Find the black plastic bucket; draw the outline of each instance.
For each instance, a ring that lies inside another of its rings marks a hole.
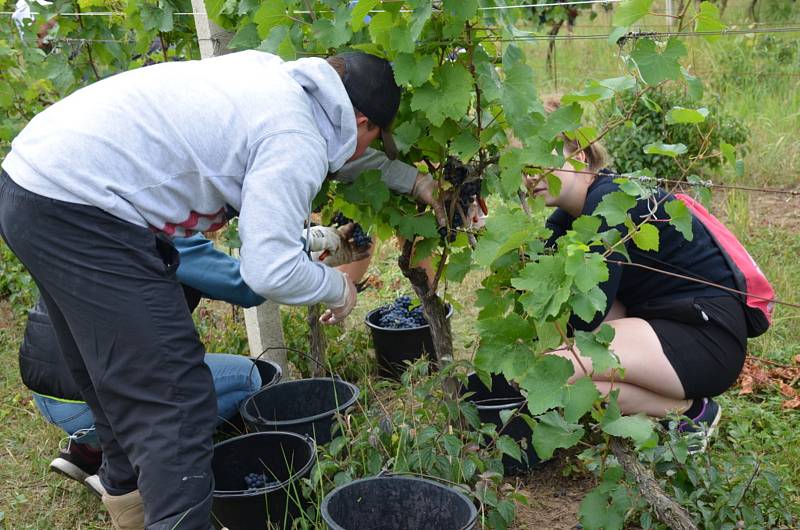
[[[430,361],[435,361],[436,357],[429,325],[401,329],[387,328],[379,325],[382,308],[378,308],[369,312],[364,319],[371,332],[380,376],[394,379],[398,379],[406,369],[406,361],[414,362],[426,355]],[[453,315],[453,306],[448,306],[447,319]]]
[[[277,363],[264,359],[253,359],[255,367],[258,371],[261,378],[261,388],[263,388],[280,382],[282,375],[282,369]]]
[[[386,476],[357,480],[336,488],[323,499],[321,510],[322,518],[331,530],[471,530],[476,527],[477,511],[474,505],[463,493],[429,480],[414,477]]]
[[[230,530],[249,530],[266,529],[269,523],[272,527],[287,528],[291,526],[291,520],[300,514],[305,504],[301,491],[299,480],[309,475],[315,460],[316,447],[312,438],[288,432],[270,432],[266,433],[253,433],[236,437],[215,445],[212,463],[215,485],[213,496],[212,521],[216,528],[226,528]],[[268,483],[266,487],[248,491],[244,477],[250,473],[264,474]]]
[[[462,388],[461,393],[474,392],[466,400],[475,404],[478,410],[479,418],[483,423],[494,424],[499,431],[504,425],[499,412],[506,410],[512,411],[524,406],[525,398],[519,391],[509,384],[505,377],[499,374],[492,374],[492,389],[487,388],[475,372],[469,375],[467,385]],[[503,455],[503,463],[506,474],[510,474],[524,472],[541,462],[532,445],[532,431],[527,422],[519,416],[514,416],[501,432],[517,441],[525,439],[528,447],[523,451],[527,459],[521,462],[507,455]],[[520,412],[527,413],[527,407]]]
[[[335,414],[340,413],[355,403],[360,392],[357,386],[339,379],[325,378],[313,378],[282,382],[262,389],[245,400],[241,406],[240,412],[248,427],[258,431],[289,431],[313,437],[319,445],[329,442]]]

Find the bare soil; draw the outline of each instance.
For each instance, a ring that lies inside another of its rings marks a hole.
[[[571,467],[569,476],[565,476],[570,457],[558,452],[552,460],[541,469],[532,471],[518,478],[519,491],[528,497],[528,503],[517,505],[517,514],[513,529],[518,530],[540,529],[545,530],[573,530],[578,524],[578,509],[583,498],[595,485],[594,477],[586,474],[582,474]]]

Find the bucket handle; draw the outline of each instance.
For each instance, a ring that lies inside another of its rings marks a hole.
[[[329,369],[323,364],[308,353],[301,350],[287,347],[280,347],[274,346],[265,348],[259,355],[254,358],[256,361],[261,359],[263,355],[270,351],[281,350],[297,353],[316,363],[316,365],[324,370],[332,377],[339,380],[343,380],[340,376]],[[255,368],[255,361],[248,374],[248,379],[252,376],[252,372]]]
[[[265,348],[254,360],[260,360],[263,355],[269,351],[279,350],[283,350],[300,354],[313,361],[330,375],[334,379],[338,381],[343,381],[343,379],[340,375],[335,373],[309,354],[301,350],[287,347],[280,347],[274,346]],[[255,400],[252,400],[253,406],[255,407],[257,415],[257,419],[261,421],[268,421],[263,416]],[[252,371],[256,365],[254,361],[253,364],[248,375],[248,380],[252,374]]]

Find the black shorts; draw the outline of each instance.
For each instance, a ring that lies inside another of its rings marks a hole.
[[[627,316],[637,316],[648,321],[653,328],[661,343],[664,353],[679,377],[687,398],[713,397],[722,393],[735,383],[745,361],[747,336],[744,309],[741,301],[730,295],[717,297],[700,297],[653,305],[646,311],[635,311]]]

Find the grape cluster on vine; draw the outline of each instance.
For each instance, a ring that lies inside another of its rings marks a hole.
[[[451,156],[447,161],[444,167],[444,176],[445,180],[451,183],[459,192],[457,196],[453,195],[446,202],[446,207],[448,214],[454,206],[453,202],[457,200],[458,207],[456,207],[452,220],[451,227],[458,228],[466,225],[465,221],[462,214],[467,215],[471,204],[481,196],[481,180],[477,179],[464,182],[469,174],[468,168],[460,161]]]
[[[365,233],[362,227],[359,223],[355,223],[353,231],[351,236],[356,246],[359,250],[363,250],[372,245],[372,237]],[[343,226],[353,221],[339,212],[334,217],[332,221],[336,226]]]
[[[397,298],[390,304],[379,308],[379,317],[378,324],[382,327],[393,329],[407,329],[427,325],[427,322],[423,314],[421,305],[411,308],[411,296],[404,295]]]

